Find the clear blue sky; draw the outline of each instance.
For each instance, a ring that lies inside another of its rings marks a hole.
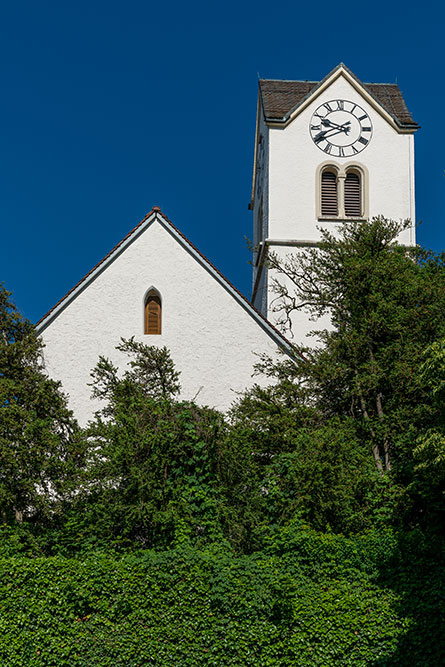
[[[250,195],[258,74],[264,78],[318,80],[343,60],[362,81],[398,82],[414,118],[422,127],[416,137],[417,215],[424,221],[418,232],[418,241],[438,251],[445,247],[445,141],[444,136],[445,90],[443,84],[443,6],[435,4],[374,2],[233,2],[215,3],[77,0],[73,2],[17,1],[2,4],[0,11],[1,104],[0,109],[0,216],[2,227],[0,250],[0,278],[11,291],[20,310],[35,322],[155,205],[159,205],[170,218],[244,294],[250,296],[251,276],[244,236],[251,236],[252,214],[246,209]]]

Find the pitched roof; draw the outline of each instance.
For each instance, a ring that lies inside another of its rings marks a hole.
[[[159,222],[194,255],[197,260],[223,285],[241,305],[275,341],[281,347],[289,350],[293,347],[289,340],[284,337],[279,330],[266,319],[230,281],[213,265],[161,211],[157,205],[102,259],[72,288],[35,324],[38,335],[42,333],[55,317],[84,289],[130,244],[155,220]]]
[[[293,111],[314,92],[335,72],[341,68],[347,71],[390,115],[399,127],[414,129],[419,127],[410,114],[398,85],[386,83],[362,83],[345,65],[340,64],[321,81],[296,81],[263,79],[259,81],[260,94],[266,121],[285,122]]]

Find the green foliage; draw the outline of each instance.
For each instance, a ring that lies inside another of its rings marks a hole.
[[[445,399],[445,338],[437,341],[427,348],[423,356],[423,362],[419,370],[421,380],[431,398],[433,405],[436,409],[432,412],[430,421],[425,429],[418,435],[415,448],[413,452],[414,466],[414,474],[407,493],[410,502],[419,506],[418,512],[422,512],[423,524],[429,528],[443,529],[444,513],[445,479],[445,412],[443,407]]]
[[[107,404],[103,411],[103,415],[112,415],[116,408],[125,406],[131,409],[133,401],[143,398],[162,399],[171,399],[180,392],[179,375],[175,368],[169,352],[165,346],[160,348],[135,341],[133,337],[127,340],[122,338],[120,344],[115,348],[129,356],[128,364],[130,368],[124,372],[123,377],[119,377],[118,369],[107,359],[101,356],[96,367],[91,371],[92,381],[92,397],[106,400]]]
[[[338,237],[322,229],[322,241],[319,248],[305,250],[283,262],[273,254],[269,262],[276,272],[275,287],[283,313],[282,322],[288,324],[295,309],[304,309],[314,316],[329,315],[333,328],[317,332],[323,347],[304,350],[307,360],[306,364],[298,360],[293,375],[301,383],[305,381],[306,399],[317,405],[319,411],[327,415],[353,416],[361,430],[361,438],[374,458],[375,465],[380,472],[389,471],[394,464],[402,477],[410,473],[413,442],[410,426],[419,429],[431,419],[433,407],[424,390],[418,370],[425,348],[442,336],[445,328],[445,269],[444,258],[419,249],[409,249],[397,244],[398,234],[409,226],[410,222],[400,223],[375,217],[371,223],[349,223],[342,225]],[[284,274],[291,282],[291,289],[279,281]]]
[[[78,465],[82,458],[82,449],[73,417],[60,390],[60,384],[45,376],[41,357],[42,347],[35,334],[32,325],[19,314],[10,298],[10,294],[0,284],[0,512],[4,521],[22,521],[24,517],[47,517],[56,510],[58,503],[69,491]]]
[[[93,395],[106,399],[105,409],[90,426],[88,433],[90,459],[83,491],[77,498],[69,529],[75,533],[77,528],[83,535],[89,524],[91,537],[102,543],[110,540],[122,546],[133,544],[162,547],[189,540],[208,541],[220,536],[219,521],[218,471],[224,427],[223,419],[217,412],[188,403],[177,403],[171,397],[179,391],[178,376],[167,350],[136,343],[132,340],[122,342],[118,349],[130,355],[130,370],[119,377],[117,370],[108,360],[101,358],[93,374]]]
[[[378,479],[360,442],[358,442],[352,420],[341,422],[338,418],[334,418],[318,428],[300,430],[293,443],[292,451],[275,457],[268,471],[267,479],[264,483],[267,489],[268,513],[272,523],[286,523],[296,516],[300,516],[317,529],[326,529],[331,528],[344,533],[369,527],[370,520],[374,519],[371,498],[378,484]]]
[[[318,333],[322,345],[277,365],[263,358],[261,368],[273,381],[268,388],[255,387],[236,403],[227,420],[215,410],[176,400],[180,379],[168,351],[123,338],[117,349],[130,358],[124,373],[102,356],[92,374],[93,396],[103,399],[103,407],[85,432],[78,432],[57,385],[43,374],[41,347],[30,324],[17,313],[6,290],[0,289],[0,510],[4,522],[0,526],[0,664],[11,666],[69,666],[206,665],[428,667],[442,664],[445,649],[441,632],[443,564],[444,412],[444,257],[397,246],[396,237],[406,224],[376,219],[369,224],[349,223],[338,238],[324,232],[321,249],[305,251],[296,265],[279,266],[295,284],[295,294],[276,284],[284,303],[284,321],[305,301],[312,315],[330,314],[334,327]]]
[[[98,555],[82,560],[58,558],[0,559],[0,594],[3,608],[0,623],[0,663],[12,667],[81,666],[88,667],[158,665],[187,667],[209,665],[307,667],[349,665],[356,667],[377,665],[432,667],[441,663],[444,637],[439,634],[440,610],[439,584],[442,573],[433,555],[423,551],[417,537],[401,545],[396,534],[389,531],[348,539],[330,534],[321,534],[297,522],[270,538],[267,551],[238,557],[226,549],[212,547],[203,551],[181,548],[162,553],[146,551],[120,558]],[[419,564],[416,570],[407,563],[412,560]]]

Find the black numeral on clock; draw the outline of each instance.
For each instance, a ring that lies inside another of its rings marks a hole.
[[[344,110],[344,101],[342,100],[337,100],[337,110]]]
[[[358,139],[358,143],[359,142],[365,145],[368,143],[368,139],[364,138],[365,137],[361,137]]]
[[[332,108],[329,103],[324,103],[323,105],[326,109],[329,112],[327,113],[332,112],[333,109]]]
[[[329,143],[328,142],[326,146],[323,150],[328,154],[332,154],[331,153],[333,146],[333,145]]]
[[[362,127],[362,131],[365,132],[371,132],[371,127],[365,126],[367,127]]]
[[[311,125],[311,130],[313,131],[317,131],[321,130],[321,124],[319,125]]]
[[[343,147],[338,147],[338,151],[339,151],[338,157],[344,157],[345,155]]]

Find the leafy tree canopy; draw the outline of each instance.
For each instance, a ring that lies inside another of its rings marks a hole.
[[[69,483],[81,458],[81,447],[76,437],[77,427],[60,389],[60,384],[45,376],[42,360],[42,346],[35,334],[32,324],[22,317],[11,300],[11,294],[0,284],[0,509],[4,522],[14,518],[21,522],[24,516],[49,516],[68,489]]]

